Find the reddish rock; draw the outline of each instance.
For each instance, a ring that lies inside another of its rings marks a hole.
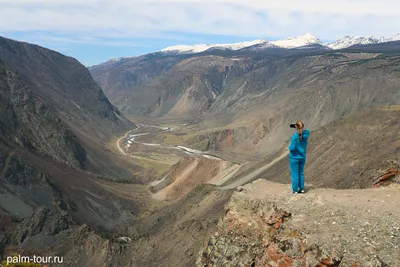
[[[277,250],[277,248],[273,245],[268,245],[267,252],[268,255],[271,260],[275,262],[278,262],[279,258],[280,260],[282,256],[280,254]]]
[[[284,221],[286,217],[290,217],[291,215],[291,214],[287,212],[282,210],[279,210],[272,214],[267,221],[267,224],[272,225],[275,229],[279,229],[282,224]]]
[[[291,257],[285,256],[284,257],[280,259],[277,263],[277,267],[291,267],[293,264],[293,259],[289,258]]]
[[[323,260],[318,264],[314,267],[335,267],[339,266],[340,262],[340,261],[335,259],[329,258],[324,260]]]
[[[391,183],[391,180],[397,176],[400,175],[400,170],[396,168],[389,168],[384,174],[377,178],[373,185],[374,188],[376,188],[381,186],[385,186]]]
[[[290,267],[294,264],[293,263],[294,260],[287,255],[282,254],[279,252],[277,247],[273,244],[269,244],[267,250],[267,258],[268,259],[276,263],[277,264],[273,266],[280,267]],[[267,259],[267,262],[266,261],[265,266],[270,266],[270,265]]]

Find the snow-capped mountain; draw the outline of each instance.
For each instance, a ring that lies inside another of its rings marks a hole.
[[[259,40],[240,42],[241,43],[225,44],[203,44],[190,46],[186,45],[180,45],[168,47],[160,51],[163,52],[168,52],[183,53],[181,54],[188,53],[198,53],[203,52],[207,50],[213,49],[228,50],[239,50],[244,48],[262,44],[269,45],[271,44],[265,39],[259,39]]]
[[[329,48],[336,50],[339,49],[343,49],[356,45],[365,45],[383,43],[395,41],[400,41],[400,34],[396,34],[396,35],[390,37],[386,37],[376,38],[372,36],[346,36],[334,42],[326,44]]]
[[[400,41],[400,33],[393,36],[389,37],[383,37],[379,39],[380,43],[395,41]]]
[[[289,49],[310,47],[314,45],[318,45],[327,49],[331,49],[335,50],[340,49],[344,49],[356,45],[365,45],[389,42],[394,41],[400,41],[400,33],[390,37],[377,38],[370,36],[346,36],[341,38],[334,42],[324,44],[316,37],[310,33],[305,33],[307,34],[287,38],[282,40],[270,41],[266,39],[261,39],[231,44],[203,44],[190,46],[186,45],[180,45],[168,47],[160,51],[166,53],[190,54],[203,52],[205,51],[214,49],[225,50],[238,50],[246,48],[251,48],[254,50],[259,50],[271,48],[280,48]]]
[[[229,44],[214,44],[184,45],[171,46],[163,49],[160,52],[174,55],[179,54],[191,54],[200,53],[209,50],[228,50],[235,51],[243,49],[254,51],[262,51],[266,49],[274,49],[278,48],[282,50],[287,49],[303,49],[312,48],[334,50],[344,49],[356,45],[367,45],[391,42],[396,41],[400,41],[400,33],[389,37],[376,38],[372,36],[345,36],[334,42],[328,43],[323,43],[316,37],[310,33],[306,33],[306,34],[275,41],[269,41],[266,39],[259,39],[252,41],[247,41]],[[109,61],[102,63],[98,66],[125,62],[125,61],[136,58],[133,56],[131,57],[123,57],[110,59]],[[96,66],[90,66],[91,69],[98,67]]]
[[[380,42],[378,39],[371,36],[364,37],[358,36],[354,37],[350,36],[346,36],[341,38],[335,42],[326,44],[329,48],[334,49],[334,50],[347,48],[354,45],[361,45],[376,44]]]
[[[287,38],[283,40],[272,41],[271,43],[279,47],[284,48],[296,48],[313,45],[317,44],[319,45],[323,45],[321,41],[316,37],[310,33],[306,33],[306,34],[298,36],[292,37]]]
[[[321,41],[310,33],[302,35],[281,40],[269,42],[267,39],[262,39],[231,44],[203,44],[190,46],[186,45],[180,45],[168,47],[161,50],[161,52],[170,53],[178,53],[183,54],[198,53],[213,49],[228,50],[239,50],[245,48],[256,47],[256,49],[277,48],[294,48],[303,47],[316,44],[322,45]]]
[[[252,41],[248,41],[232,44],[223,44],[215,45],[211,48],[214,49],[218,49],[225,50],[223,49],[230,50],[238,50],[254,46],[261,46],[267,48],[277,47],[274,45],[266,39],[261,39],[259,40]]]

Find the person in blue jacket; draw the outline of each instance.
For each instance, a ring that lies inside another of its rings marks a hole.
[[[294,194],[300,193],[304,193],[304,168],[306,160],[306,153],[310,131],[308,130],[304,130],[304,124],[302,121],[298,121],[295,125],[296,130],[297,130],[295,134],[293,134],[289,148],[290,153],[289,157],[290,161],[290,167],[292,179],[292,189]]]

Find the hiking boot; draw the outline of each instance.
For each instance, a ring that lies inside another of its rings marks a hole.
[[[291,192],[294,194],[298,194],[299,193],[295,191]]]
[[[304,190],[300,190],[299,193],[304,194],[306,192]]]

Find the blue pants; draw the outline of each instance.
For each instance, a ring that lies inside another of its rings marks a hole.
[[[304,170],[305,160],[301,159],[294,159],[290,158],[290,167],[292,179],[292,189],[295,193],[301,190],[304,190]]]

